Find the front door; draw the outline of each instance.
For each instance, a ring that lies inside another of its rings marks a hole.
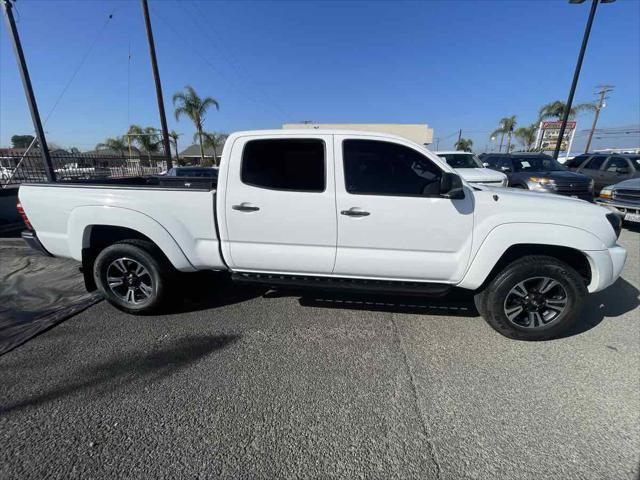
[[[232,147],[227,183],[225,208],[228,243],[222,247],[228,252],[230,265],[234,270],[311,274],[331,274],[335,259],[337,227],[336,222],[333,149],[331,135],[311,135],[291,138],[240,137]]]
[[[473,195],[466,189],[465,199],[453,200],[439,196],[439,186],[442,170],[438,165],[410,143],[390,142],[371,136],[356,138],[335,135],[336,172],[336,198],[338,225],[338,241],[334,275],[399,280],[427,280],[435,282],[454,282],[461,279],[468,262],[472,238],[473,216]]]

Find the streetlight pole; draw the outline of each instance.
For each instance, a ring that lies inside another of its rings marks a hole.
[[[573,79],[569,94],[565,108],[558,138],[553,156],[556,160],[558,157],[571,108],[585,53],[596,11],[599,0],[592,0],[591,8],[583,37],[582,43],[574,73]],[[586,0],[569,0],[570,3],[582,3]],[[610,3],[615,0],[602,0],[602,3]]]
[[[167,170],[172,168],[172,163],[167,124],[160,79],[152,30],[147,0],[141,0],[144,16],[152,66],[155,84],[159,112],[161,123],[163,146],[167,164]]]
[[[41,120],[31,82],[27,66],[12,10],[11,0],[0,0],[2,4],[5,17],[11,36],[14,51],[18,65],[24,90],[26,95],[36,135],[44,164],[46,176],[49,182],[56,182],[56,175],[52,163]]]

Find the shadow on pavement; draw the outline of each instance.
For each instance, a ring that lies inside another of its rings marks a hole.
[[[224,335],[222,336],[186,337],[172,342],[169,346],[152,352],[132,354],[91,367],[79,372],[76,376],[77,380],[52,389],[5,406],[0,406],[0,414],[2,414],[32,406],[36,406],[90,389],[102,393],[140,382],[156,381],[169,376],[187,367],[213,352],[225,347],[238,339],[239,335]]]
[[[299,292],[300,296],[299,302],[301,306],[312,307],[346,309],[419,314],[477,317],[478,313],[473,302],[473,295],[469,292],[462,290],[452,290],[448,295],[439,297],[405,296],[398,295],[346,294],[338,292]]]
[[[582,313],[581,319],[573,330],[567,333],[564,337],[576,335],[587,331],[595,327],[603,321],[605,317],[618,317],[637,308],[640,304],[640,291],[635,287],[624,279],[621,276],[613,285],[602,291],[588,295],[586,299]]]
[[[235,285],[230,279],[230,275],[226,272],[201,271],[199,272],[177,275],[172,288],[172,294],[176,297],[160,312],[154,313],[155,316],[160,315],[176,314],[210,309],[243,302],[263,295],[267,290],[266,288]]]

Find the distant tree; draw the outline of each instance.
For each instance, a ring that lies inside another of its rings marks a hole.
[[[205,148],[211,148],[214,153],[214,162],[217,166],[218,162],[217,158],[218,156],[218,146],[221,146],[225,142],[228,135],[223,133],[209,132],[202,132],[203,144]],[[194,136],[194,142],[197,141],[198,135],[197,132]]]
[[[146,152],[149,165],[151,160],[151,154],[159,151],[161,140],[157,130],[153,127],[146,127],[144,128],[138,125],[131,125],[128,130],[127,133],[130,137],[132,143],[136,144],[140,150]]]
[[[566,103],[558,100],[542,106],[539,111],[539,120],[549,119],[549,118],[558,120],[562,119],[566,109]],[[569,119],[574,118],[579,113],[583,111],[595,111],[597,108],[596,104],[592,103],[583,103],[581,104],[573,105],[569,112]]]
[[[194,124],[199,141],[201,156],[201,162],[204,163],[203,128],[203,123],[208,109],[213,106],[218,110],[220,105],[213,97],[207,97],[201,98],[191,86],[187,85],[183,92],[178,92],[173,95],[172,100],[175,107],[174,115],[177,121],[182,115],[186,115]]]
[[[70,153],[75,154],[79,154],[81,153],[79,149],[76,147],[71,147],[69,150]]]
[[[170,142],[174,145],[176,158],[177,161],[180,162],[179,156],[178,143],[178,138],[182,135],[173,130],[172,129],[169,133]]]
[[[535,142],[538,125],[535,123],[525,127],[521,127],[514,131],[514,135],[520,142],[526,151],[530,151],[532,149]]]
[[[455,143],[454,148],[459,151],[471,152],[472,151],[473,141],[470,139],[460,138],[460,140],[459,140]]]
[[[507,151],[509,151],[511,142],[511,136],[517,123],[516,117],[517,116],[513,115],[509,117],[505,117],[500,120],[498,129],[491,133],[490,137],[494,137],[500,134],[500,139],[499,152],[501,152],[504,138],[506,133],[508,139],[507,146]]]
[[[11,142],[12,148],[28,148],[32,141],[34,140],[34,136],[30,135],[13,135],[10,140]],[[37,139],[33,147],[38,147]]]
[[[124,156],[124,155],[128,148],[127,140],[123,137],[112,137],[107,139],[103,142],[96,144],[96,150],[111,150],[115,151]]]

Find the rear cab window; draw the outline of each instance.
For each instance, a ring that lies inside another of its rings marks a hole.
[[[266,139],[262,140],[251,140],[247,142],[242,153],[241,180],[244,184],[261,188],[286,191],[309,192],[325,192],[326,182],[325,142],[319,139]]]

